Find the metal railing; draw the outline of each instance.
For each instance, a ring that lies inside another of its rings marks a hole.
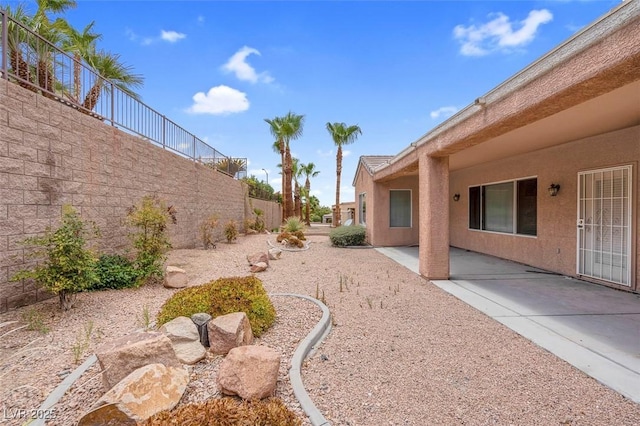
[[[94,69],[81,60],[73,57],[22,23],[14,19],[4,10],[0,8],[0,77],[97,119],[131,134],[135,135],[184,157],[209,165],[236,178],[246,177],[247,169],[247,159],[227,157],[188,131],[139,100],[122,86],[97,73]]]

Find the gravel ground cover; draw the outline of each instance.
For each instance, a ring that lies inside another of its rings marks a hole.
[[[325,341],[303,367],[303,381],[313,401],[334,425],[424,425],[431,424],[488,425],[534,424],[549,425],[640,425],[640,407],[539,347],[372,249],[334,249],[326,236],[310,236],[310,250],[285,253],[259,276],[269,293],[294,292],[323,299],[332,311],[333,329]],[[0,315],[0,400],[0,409],[35,409],[76,365],[75,347],[81,348],[80,363],[102,342],[132,332],[144,325],[145,310],[153,319],[162,303],[174,292],[157,285],[138,289],[81,294],[73,310],[60,312],[55,299]],[[246,254],[268,250],[267,239],[276,240],[274,235],[241,236],[236,244],[219,244],[215,250],[172,250],[167,264],[185,268],[194,286],[224,276],[249,275]],[[289,359],[296,347],[320,318],[320,312],[311,302],[277,296],[272,298],[278,314],[276,325],[257,342],[281,350],[282,361],[277,393],[291,409],[301,413],[288,382]],[[98,367],[94,366],[81,377],[55,408],[56,418],[47,424],[70,425],[101,393]],[[221,357],[211,357],[190,369],[192,381],[181,403],[200,401],[218,395],[214,377]],[[26,325],[28,316],[50,331],[46,334],[24,328],[6,335],[7,331]],[[23,422],[4,418],[6,424],[19,424]]]

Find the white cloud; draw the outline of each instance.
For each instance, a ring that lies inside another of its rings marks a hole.
[[[274,177],[272,180],[270,176],[269,183],[276,191],[277,191],[281,190],[276,186],[280,186],[282,183],[282,177],[278,176],[279,177]]]
[[[257,73],[255,69],[251,65],[246,62],[247,57],[252,54],[261,55],[258,50],[247,46],[244,46],[234,54],[222,67],[225,72],[234,73],[239,80],[248,81],[252,83],[262,82],[268,84],[274,81],[273,77],[270,76],[268,72]]]
[[[320,190],[311,190],[311,195],[318,197],[319,196],[323,194],[324,193]]]
[[[186,34],[175,32],[177,31],[169,31],[161,30],[161,39],[170,43],[174,43],[185,38],[186,38]]]
[[[316,152],[319,156],[324,157],[328,157],[333,155],[334,154],[333,150],[329,150],[325,152],[321,151],[322,150],[317,150]]]
[[[232,113],[236,113],[246,111],[249,107],[249,102],[245,93],[224,85],[220,85],[209,89],[208,93],[200,92],[196,93],[193,97],[194,104],[186,112],[198,114],[226,115]]]
[[[343,150],[342,154],[344,158],[345,157],[346,157],[350,155],[351,153],[351,151],[347,150]]]
[[[466,56],[482,56],[497,51],[524,46],[533,40],[539,26],[549,22],[553,19],[553,15],[546,9],[530,11],[527,18],[514,25],[507,16],[502,13],[491,14],[492,20],[480,25],[471,25],[467,27],[458,24],[453,31],[454,37],[461,42],[460,52]],[[520,27],[514,31],[514,27]]]
[[[454,106],[446,106],[430,112],[430,116],[432,119],[436,119],[441,117],[442,116],[444,118],[449,117],[456,113],[459,109]]]
[[[156,42],[161,41],[165,41],[170,43],[174,43],[182,39],[186,38],[186,34],[175,32],[177,31],[168,31],[162,30],[159,36],[155,37],[143,36],[145,37],[139,35],[130,29],[126,29],[125,33],[129,40],[138,43],[143,46],[148,46]]]

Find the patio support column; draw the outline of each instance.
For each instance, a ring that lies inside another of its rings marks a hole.
[[[420,214],[419,247],[419,273],[429,279],[449,279],[449,157],[431,157],[424,154],[419,157],[419,187],[420,191],[419,204]]]

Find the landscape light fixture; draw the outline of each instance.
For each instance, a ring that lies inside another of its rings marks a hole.
[[[549,186],[548,191],[550,196],[555,197],[558,193],[560,189],[560,185],[558,184],[553,183]]]
[[[268,185],[269,180],[268,179],[268,172],[263,168],[262,167],[262,171],[264,171],[266,176],[266,184]]]

